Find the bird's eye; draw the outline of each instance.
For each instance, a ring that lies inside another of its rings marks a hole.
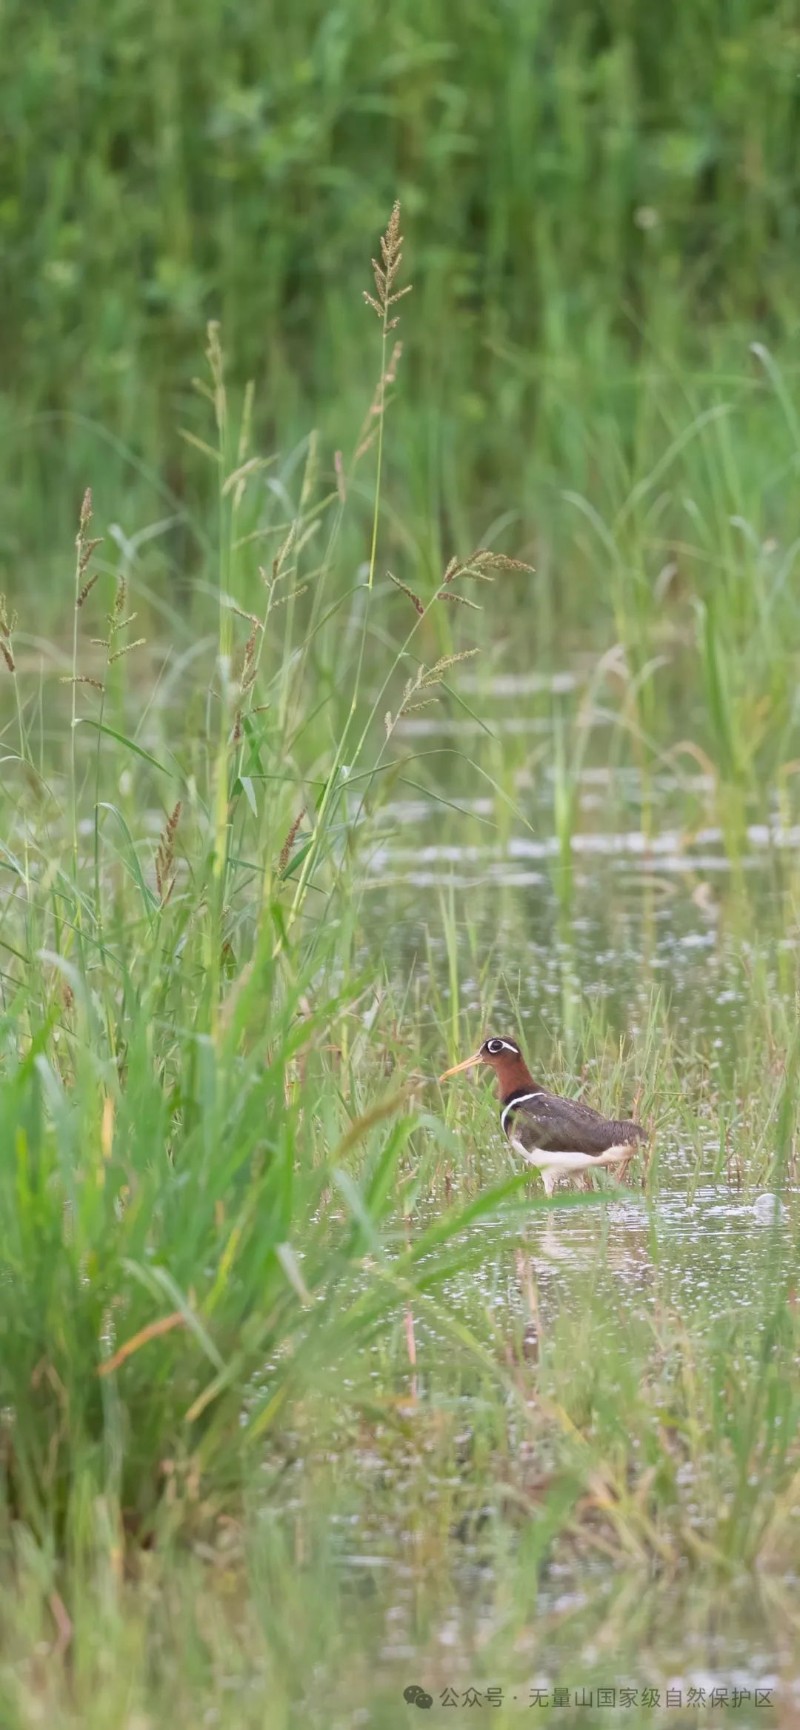
[[[493,1056],[501,1053],[504,1048],[504,1042],[500,1039],[494,1039],[488,1040],[486,1048],[488,1054]]]

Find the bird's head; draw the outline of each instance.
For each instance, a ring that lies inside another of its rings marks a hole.
[[[513,1040],[504,1037],[488,1036],[474,1054],[445,1071],[438,1079],[442,1081],[455,1074],[481,1064],[488,1064],[495,1072],[501,1094],[506,1094],[516,1087],[528,1085],[531,1078],[519,1047]]]

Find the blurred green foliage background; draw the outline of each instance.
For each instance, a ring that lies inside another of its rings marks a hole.
[[[614,0],[394,0],[301,0],[297,3],[159,0],[60,0],[46,9],[8,0],[2,9],[0,219],[3,260],[2,413],[4,552],[14,577],[34,554],[38,583],[47,583],[51,548],[71,538],[80,491],[89,477],[101,506],[140,521],[154,482],[179,501],[206,485],[175,430],[200,420],[189,382],[201,370],[205,321],[219,317],[232,380],[255,379],[259,434],[269,447],[286,447],[317,423],[336,446],[354,437],[375,379],[375,348],[360,294],[393,198],[400,195],[415,302],[406,309],[404,396],[414,404],[394,463],[420,518],[476,512],[463,531],[473,539],[496,502],[532,510],[531,463],[569,485],[581,437],[567,450],[570,422],[635,436],[636,400],[627,371],[646,358],[663,366],[746,370],[747,343],[755,336],[781,350],[797,324],[796,278],[800,198],[800,15],[791,0],[705,0],[664,8]]]

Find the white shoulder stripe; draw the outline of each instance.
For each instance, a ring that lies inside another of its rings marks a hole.
[[[527,1100],[535,1099],[541,1090],[518,1095],[505,1106],[501,1113],[501,1127],[504,1133],[508,1134],[506,1123],[507,1116]]]

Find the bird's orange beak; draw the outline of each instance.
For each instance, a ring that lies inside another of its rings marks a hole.
[[[483,1061],[480,1049],[478,1052],[450,1068],[437,1078],[439,1082],[460,1072],[468,1069]]]

